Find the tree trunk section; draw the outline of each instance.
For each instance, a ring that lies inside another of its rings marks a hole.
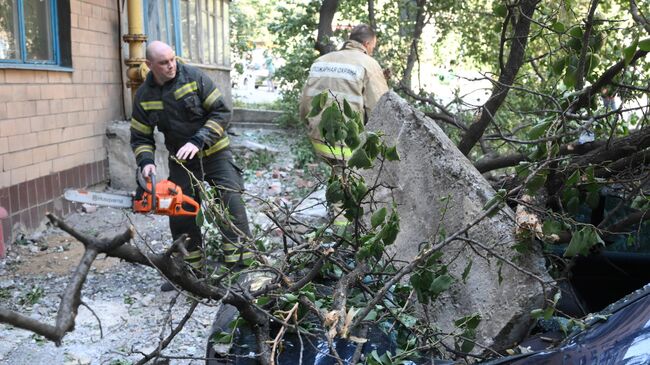
[[[332,22],[338,6],[338,0],[324,0],[321,6],[319,13],[318,35],[315,47],[320,53],[322,55],[326,54],[335,50],[335,46],[330,40],[333,35]]]
[[[375,5],[374,0],[368,0],[368,13],[369,25],[372,30],[376,33],[377,31],[376,21],[375,12]]]
[[[531,21],[538,2],[535,0],[523,0],[519,8],[520,14],[517,22],[514,26],[514,35],[507,62],[503,72],[499,77],[498,82],[494,85],[491,97],[487,101],[482,108],[482,110],[479,120],[472,124],[461,140],[458,145],[459,150],[466,156],[469,154],[473,147],[480,139],[497,112],[503,103],[516,76],[524,61],[524,55],[530,31]]]
[[[413,32],[412,41],[409,54],[402,78],[401,84],[409,90],[411,87],[412,71],[418,56],[418,46],[422,33],[423,28],[425,24],[425,10],[426,0],[417,0],[417,10],[415,26]]]

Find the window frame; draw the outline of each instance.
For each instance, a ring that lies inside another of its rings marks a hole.
[[[229,20],[224,18],[226,11],[222,10],[227,6],[223,0],[207,0],[214,1],[215,8],[214,15],[214,28],[212,36],[215,40],[214,63],[210,63],[210,55],[206,56],[203,51],[203,46],[197,47],[197,59],[187,58],[188,63],[210,69],[230,70],[229,50],[226,50],[228,38],[223,34],[230,29],[225,25]],[[183,49],[183,23],[181,17],[181,0],[141,0],[143,1],[145,32],[148,36],[151,33],[149,27],[149,13],[148,11],[150,2],[163,1],[165,4],[164,9],[164,13],[158,16],[165,16],[159,22],[165,21],[169,23],[170,17],[173,24],[173,35],[168,26],[166,30],[166,39],[174,39],[174,50],[177,56],[181,57],[185,57]],[[189,10],[194,11],[198,31],[197,35],[199,39],[203,39],[203,27],[208,25],[202,23],[203,0],[196,0],[196,9],[188,9],[188,17],[187,22],[190,27]],[[169,14],[167,3],[171,1],[171,14]],[[222,11],[216,12],[217,6]],[[218,23],[222,27],[217,27]],[[219,46],[224,49],[219,50]]]
[[[71,67],[62,66],[62,61],[59,34],[59,4],[59,0],[48,0],[50,7],[49,21],[51,36],[51,43],[49,44],[52,48],[52,59],[48,60],[31,60],[27,59],[27,51],[25,25],[24,10],[24,0],[16,0],[18,24],[18,41],[20,49],[20,58],[12,59],[0,59],[0,68],[33,69],[39,70],[40,69],[58,71],[72,71]]]

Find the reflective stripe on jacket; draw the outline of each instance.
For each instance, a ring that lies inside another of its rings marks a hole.
[[[155,83],[151,72],[137,91],[134,99],[131,123],[131,145],[139,167],[154,162],[155,144],[153,134],[155,126],[165,135],[165,145],[172,156],[189,141],[199,148],[199,157],[211,155],[228,147],[229,140],[225,132],[230,118],[230,110],[226,107],[221,93],[208,76],[198,69],[177,61],[177,70],[176,77],[161,86]]]
[[[356,111],[360,111],[365,122],[381,96],[389,90],[381,68],[375,59],[367,54],[365,47],[352,39],[345,43],[340,51],[332,52],[319,57],[311,66],[309,75],[302,92],[300,107],[300,114],[301,120],[305,120],[310,111],[312,98],[324,91],[328,91],[330,97],[329,104],[334,101],[333,95],[341,104],[345,98]],[[345,154],[346,148],[342,150],[340,145],[331,149],[321,140],[318,125],[321,119],[320,115],[307,119],[310,137],[317,153],[325,157],[340,159],[346,158]]]

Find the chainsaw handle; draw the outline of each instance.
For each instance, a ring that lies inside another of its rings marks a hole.
[[[151,189],[152,195],[151,193],[152,198],[151,211],[153,213],[155,213],[157,209],[157,198],[156,179],[156,175],[152,172],[149,177],[150,177],[151,183]]]
[[[199,212],[200,206],[191,196],[183,195],[182,202],[175,207],[175,211],[173,215],[176,216],[197,216],[198,212]],[[184,204],[190,205],[194,209],[190,210],[186,210],[184,207]]]

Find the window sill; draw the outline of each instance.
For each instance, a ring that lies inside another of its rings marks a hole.
[[[18,69],[23,70],[46,71],[69,72],[74,72],[74,68],[55,65],[39,64],[32,64],[12,63],[8,63],[0,62],[0,69]]]

